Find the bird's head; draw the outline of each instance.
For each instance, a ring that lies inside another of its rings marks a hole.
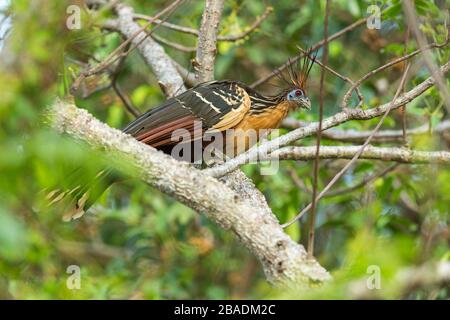
[[[296,88],[288,92],[286,96],[286,100],[291,101],[297,104],[297,106],[309,110],[311,109],[311,103],[309,98],[304,90],[300,88]]]
[[[283,93],[283,99],[293,103],[294,107],[298,107],[303,108],[309,110],[311,109],[311,103],[306,91],[306,86],[308,77],[313,64],[316,58],[317,52],[311,55],[311,49],[305,52],[303,59],[298,59],[297,63],[289,61],[288,72],[288,79],[280,73],[278,75],[281,80],[286,83],[288,87]]]

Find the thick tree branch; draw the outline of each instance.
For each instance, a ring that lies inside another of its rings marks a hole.
[[[94,118],[86,111],[78,108],[71,104],[58,101],[50,109],[53,127],[61,133],[66,133],[75,138],[82,140],[95,147],[106,149],[110,153],[119,154],[128,157],[129,161],[136,166],[142,179],[148,183],[193,209],[204,214],[223,228],[232,230],[243,244],[260,260],[268,281],[277,284],[297,284],[301,285],[328,280],[331,276],[314,260],[308,259],[304,248],[284,233],[276,218],[260,198],[253,198],[251,182],[247,180],[247,184],[240,184],[241,179],[235,184],[233,175],[227,178],[227,186],[214,178],[199,170],[192,168],[189,164],[180,162],[140,142],[116,129],[111,128]]]
[[[185,84],[192,87],[198,84],[199,84],[199,82],[196,78],[194,73],[189,71],[177,62],[167,55],[167,57],[171,60],[172,64],[183,79]],[[103,23],[101,27],[104,29],[110,30],[118,32],[122,32],[118,29],[118,23],[117,19],[111,19]],[[155,35],[151,34],[151,35],[156,41],[160,41],[161,39],[156,38]],[[144,50],[146,49],[142,49],[138,48],[139,51]],[[151,55],[151,51],[149,54]],[[146,34],[149,35],[149,33]],[[179,49],[181,48],[176,48]]]
[[[381,147],[367,146],[359,158],[362,159],[367,159],[387,161],[394,161],[404,163],[425,164],[429,163],[446,164],[450,164],[450,152],[444,151],[420,151],[403,148]],[[292,160],[310,160],[314,159],[315,150],[314,147],[293,147],[288,146],[275,151],[270,155],[269,159]],[[351,159],[362,146],[321,146],[319,156],[322,159]]]
[[[366,140],[368,136],[373,132],[371,131],[348,130],[330,129],[323,132],[322,136],[327,139],[345,142],[360,142]],[[429,134],[440,134],[450,130],[450,120],[445,120],[430,128],[429,124],[426,124],[419,127],[406,130],[406,135],[411,136]],[[380,142],[399,141],[403,141],[403,130],[382,130],[374,134],[373,141]],[[281,125],[285,128],[294,129],[303,127],[309,124],[299,120],[291,118],[286,118]]]
[[[450,262],[446,261],[442,261],[437,263],[426,263],[420,266],[404,268],[397,272],[388,285],[388,289],[384,288],[380,290],[372,290],[367,287],[367,279],[363,279],[350,282],[347,287],[347,289],[352,299],[378,299],[383,291],[391,290],[396,293],[397,297],[404,299],[408,299],[408,295],[415,291],[415,290],[422,289],[428,290],[434,288],[445,288],[449,286],[450,282]]]
[[[165,52],[162,46],[150,37],[146,37],[145,33],[141,32],[139,35],[133,38],[132,43],[135,45],[139,44],[137,48],[144,58],[146,62],[152,69],[159,81],[165,92],[170,98],[186,90],[182,78],[173,64],[171,59]],[[125,37],[130,38],[141,28],[138,24],[133,21],[133,9],[130,7],[122,4],[118,4],[116,10],[118,15],[117,22],[117,28]]]
[[[224,4],[224,0],[205,0],[205,7],[202,18],[199,34],[198,44],[196,58],[196,64],[198,64],[197,77],[200,82],[210,81],[214,79],[214,68],[215,58],[217,51],[216,45],[217,39],[217,33]]]
[[[94,66],[90,67],[80,73],[71,86],[70,90],[73,95],[76,92],[83,81],[88,77],[108,69],[116,61],[125,57],[138,46],[142,44],[147,38],[159,25],[154,28],[144,36],[141,35],[150,24],[150,22],[141,27],[136,27],[134,31],[127,35],[127,39],[114,50],[104,59]],[[175,0],[174,2],[157,14],[157,18],[167,13],[166,20],[184,0]],[[133,8],[118,4],[118,0],[108,2],[103,9],[107,7],[113,8],[119,11],[121,8],[125,8],[129,11],[133,11]],[[109,25],[108,28],[118,29],[116,27]],[[134,46],[129,47],[130,42],[132,42]],[[130,48],[127,50],[122,50],[126,47]]]

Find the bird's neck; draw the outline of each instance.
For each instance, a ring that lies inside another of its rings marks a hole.
[[[269,108],[272,108],[278,105],[283,102],[283,95],[267,96],[262,95],[256,92],[253,92],[249,94],[251,101],[251,105],[250,112],[256,114],[260,113]]]

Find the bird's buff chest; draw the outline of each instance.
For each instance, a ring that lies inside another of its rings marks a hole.
[[[262,112],[258,113],[254,113],[248,112],[244,117],[233,129],[226,132],[227,155],[233,157],[247,150],[261,139],[269,134],[271,130],[279,127],[282,121],[287,115],[290,110],[296,106],[289,102],[284,102],[273,107],[268,108]]]

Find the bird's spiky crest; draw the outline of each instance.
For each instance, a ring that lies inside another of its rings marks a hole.
[[[300,88],[305,92],[308,77],[317,55],[317,51],[313,52],[309,48],[305,53],[303,57],[298,59],[296,63],[289,59],[288,58],[287,77],[278,69],[275,70],[275,74],[277,78],[287,85],[288,89],[296,88]]]
[[[308,49],[304,54],[303,58],[298,59],[297,63],[293,63],[288,67],[288,71],[290,79],[291,84],[295,87],[300,88],[305,91],[307,81],[309,74],[317,56],[317,50],[313,53],[311,49]]]

